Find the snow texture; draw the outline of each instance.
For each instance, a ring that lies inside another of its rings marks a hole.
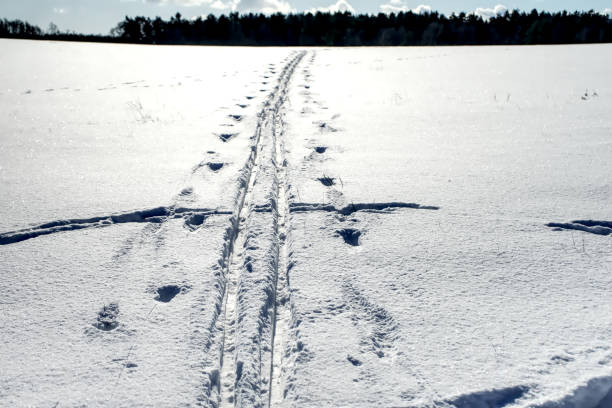
[[[0,406],[50,406],[359,407],[382,406],[465,408],[607,408],[612,406],[612,223],[611,200],[612,115],[611,46],[300,49],[282,48],[162,47],[0,40],[4,69],[0,71],[0,183],[0,270],[2,274],[0,362]]]

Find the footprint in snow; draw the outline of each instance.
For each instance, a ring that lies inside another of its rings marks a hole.
[[[99,312],[94,326],[100,330],[105,331],[109,331],[113,330],[118,327],[119,323],[118,323],[117,319],[119,312],[119,308],[117,303],[111,303],[104,306]]]
[[[181,197],[187,199],[188,199],[194,196],[194,190],[192,186],[190,186],[183,188],[179,193],[179,197]],[[196,167],[193,171],[195,172],[197,169]]]
[[[227,142],[234,137],[238,135],[238,133],[222,133],[217,136],[224,142]]]
[[[160,302],[167,303],[169,302],[176,296],[181,292],[181,288],[176,285],[167,285],[161,287],[157,289],[157,295],[154,299]]]
[[[198,229],[204,222],[206,220],[206,216],[202,214],[191,214],[185,218],[184,225],[188,230],[194,231]]]
[[[345,243],[352,246],[358,246],[360,245],[359,240],[361,233],[359,230],[351,228],[345,228],[347,229],[337,230],[336,233],[341,237],[342,237]]]
[[[359,360],[349,355],[348,354],[347,359],[353,366],[361,366],[362,364],[363,363]]]
[[[335,185],[335,179],[327,176],[324,176],[318,179],[323,185],[329,187]]]
[[[211,170],[214,172],[216,172],[221,169],[224,165],[224,163],[210,162],[206,164],[209,168]]]

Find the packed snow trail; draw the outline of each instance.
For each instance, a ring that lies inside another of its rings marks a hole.
[[[260,132],[258,132],[253,157],[254,162],[247,180],[247,185],[238,207],[237,214],[233,220],[236,231],[233,242],[230,246],[231,250],[227,269],[225,275],[225,285],[221,324],[223,325],[222,353],[220,359],[221,370],[219,396],[220,402],[219,407],[225,407],[234,406],[236,378],[236,362],[232,355],[236,349],[236,331],[237,317],[236,310],[238,282],[244,261],[245,232],[245,222],[248,215],[252,192],[257,173],[257,154]]]
[[[274,289],[271,348],[270,381],[268,395],[269,399],[268,403],[269,407],[275,406],[281,402],[283,398],[282,385],[282,368],[285,340],[290,320],[289,297],[288,254],[289,214],[289,204],[287,194],[288,190],[286,169],[287,163],[284,156],[284,141],[286,126],[282,111],[278,110],[273,117],[272,131],[274,146],[275,182],[276,196],[275,208],[277,216],[275,225],[278,239],[277,265],[274,280]]]
[[[244,169],[236,206],[226,245],[223,298],[217,328],[221,335],[219,364],[218,403],[219,407],[263,406],[269,401],[270,385],[270,375],[275,372],[272,365],[279,360],[274,355],[275,343],[276,319],[279,314],[277,304],[281,297],[277,295],[278,288],[283,287],[284,277],[279,278],[279,268],[284,264],[281,246],[284,241],[284,216],[287,206],[285,195],[284,179],[281,174],[282,156],[278,151],[282,143],[280,139],[283,133],[280,118],[292,74],[305,53],[301,51],[291,58],[279,75],[278,83],[260,112],[250,156]],[[268,206],[273,211],[257,211]],[[276,342],[283,338],[278,336]]]

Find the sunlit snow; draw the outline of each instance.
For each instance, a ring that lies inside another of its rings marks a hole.
[[[612,408],[612,59],[611,45],[511,47],[315,48],[170,47],[0,40],[0,274],[0,406],[413,407],[559,407]]]

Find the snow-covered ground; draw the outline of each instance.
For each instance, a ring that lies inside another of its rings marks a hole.
[[[276,48],[168,47],[37,42],[0,40],[0,291],[0,406],[68,406],[373,407],[612,407],[612,76],[612,46],[300,49]]]

